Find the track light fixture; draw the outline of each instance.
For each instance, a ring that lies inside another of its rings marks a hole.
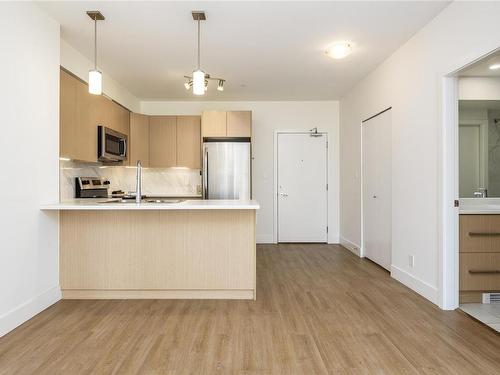
[[[197,21],[198,31],[198,35],[197,44],[198,48],[197,59],[197,68],[193,71],[192,76],[184,76],[187,80],[184,85],[187,91],[188,90],[192,89],[194,95],[204,95],[208,88],[208,80],[215,80],[219,81],[217,89],[219,91],[223,91],[223,85],[226,80],[219,78],[213,78],[208,74],[201,70],[200,65],[200,37],[201,33],[200,28],[200,21],[206,20],[206,14],[202,11],[192,11],[192,16],[195,21]]]

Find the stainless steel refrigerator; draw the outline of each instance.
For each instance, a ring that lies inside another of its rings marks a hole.
[[[249,138],[203,138],[203,194],[205,199],[251,199],[251,144]]]

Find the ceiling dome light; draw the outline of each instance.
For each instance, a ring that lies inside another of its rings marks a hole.
[[[500,69],[500,63],[496,63],[498,64],[494,64],[490,66],[489,67],[490,70],[495,70]]]
[[[347,42],[339,42],[333,44],[326,49],[325,53],[330,57],[334,59],[340,59],[344,58],[349,55],[352,51],[352,47],[351,43]]]

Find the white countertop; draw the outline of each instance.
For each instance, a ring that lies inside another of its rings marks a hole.
[[[460,198],[459,213],[461,214],[500,214],[500,198]]]
[[[75,199],[70,201],[51,204],[45,204],[40,207],[43,210],[225,210],[229,209],[236,210],[258,210],[260,206],[257,201],[253,200],[202,200],[198,199],[192,200],[184,200],[178,203],[152,203],[144,202],[136,205],[135,201],[124,203],[99,203],[107,200],[104,198],[98,199]]]

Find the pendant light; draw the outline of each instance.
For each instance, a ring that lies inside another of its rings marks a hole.
[[[192,11],[192,16],[195,21],[197,21],[198,32],[197,37],[197,68],[193,71],[192,76],[184,76],[187,80],[184,85],[187,90],[192,89],[193,95],[204,95],[208,88],[208,80],[217,80],[218,84],[217,91],[223,91],[223,87],[225,80],[220,78],[213,78],[208,74],[201,70],[200,59],[200,41],[201,37],[200,22],[206,20],[206,14],[202,11]]]
[[[94,21],[94,69],[89,71],[88,85],[90,94],[98,95],[102,95],[102,74],[97,68],[97,21],[101,21],[106,18],[98,11],[86,11],[87,15]]]

